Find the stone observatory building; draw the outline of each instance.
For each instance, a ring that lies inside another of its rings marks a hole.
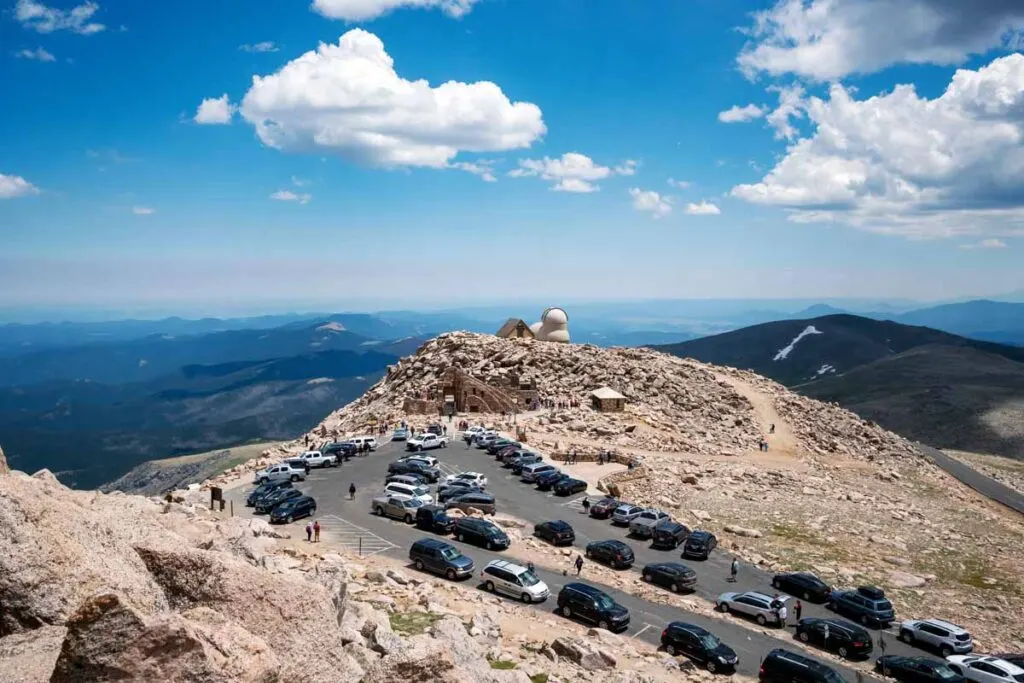
[[[530,330],[534,333],[536,340],[564,343],[570,343],[570,337],[568,327],[568,315],[562,308],[552,307],[545,310],[541,317],[541,321],[530,326]]]

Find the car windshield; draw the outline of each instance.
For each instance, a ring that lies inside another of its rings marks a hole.
[[[448,547],[441,550],[441,554],[444,559],[449,560],[453,560],[460,557],[461,553],[457,549]]]
[[[836,673],[830,669],[822,671],[824,680],[828,683],[846,683],[844,679]]]
[[[407,508],[412,508],[419,507],[423,505],[422,501],[418,499],[412,499],[403,502],[403,506]]]
[[[526,571],[519,576],[523,586],[529,587],[535,585],[540,582],[539,578],[531,571]]]
[[[943,665],[937,665],[933,668],[938,676],[944,679],[954,679],[959,677],[959,674],[953,671],[950,667]],[[1017,680],[1021,680],[1019,677]]]
[[[612,609],[615,605],[614,601],[607,595],[602,594],[597,597],[597,602],[599,607],[604,610],[608,610]]]
[[[429,489],[425,487],[420,486],[413,489],[415,496],[421,496],[425,495],[429,493]]]
[[[716,648],[722,643],[717,637],[712,634],[708,633],[700,637],[700,641],[705,648],[711,650]]]

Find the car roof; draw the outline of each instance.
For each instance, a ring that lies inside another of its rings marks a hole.
[[[450,547],[456,549],[453,545],[438,539],[428,538],[422,538],[413,543],[413,546],[417,546],[441,548]]]
[[[693,530],[688,538],[692,539],[699,540],[709,538],[713,536],[710,532],[703,530]]]
[[[553,520],[542,523],[548,525],[552,527],[572,527],[568,523],[562,520]]]
[[[737,594],[737,597],[747,596],[754,597],[766,600],[770,602],[773,598],[773,597],[763,593],[756,591],[747,591],[742,593]],[[781,601],[788,598],[788,596],[779,596],[777,599]]]
[[[486,565],[486,567],[490,567],[502,569],[512,572],[516,574],[520,574],[529,571],[527,567],[511,561],[509,560],[493,560]]]
[[[992,656],[978,656],[972,655],[970,656],[954,656],[956,660],[962,661],[964,663],[971,663],[977,661],[984,662],[998,667],[1008,673],[1015,676],[1021,673],[1024,673],[1024,669],[1008,661]]]
[[[610,545],[618,547],[622,547],[629,548],[627,544],[620,540],[616,539],[608,539],[596,542],[597,544]]]
[[[684,630],[699,636],[702,635],[710,635],[710,632],[699,626],[685,622],[679,621],[673,621],[668,624],[668,626],[677,629]]]
[[[940,619],[931,618],[929,619],[918,620],[918,623],[930,624],[947,629],[954,633],[967,633],[967,630],[958,625],[948,621]]]
[[[563,590],[572,590],[594,596],[601,595],[611,598],[605,592],[593,586],[578,582],[575,582],[564,585]]]
[[[638,506],[630,503],[620,503],[619,508],[630,511],[638,509]]]
[[[670,567],[677,570],[687,570],[692,571],[690,568],[683,564],[678,562],[659,562],[648,565],[650,567]]]

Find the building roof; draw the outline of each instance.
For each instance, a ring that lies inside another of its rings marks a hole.
[[[522,324],[526,329],[530,331],[531,336],[533,336],[533,332],[527,324],[522,319],[514,318],[509,318],[501,327],[497,332],[495,336],[502,337],[506,337],[510,335],[514,332],[518,325]]]
[[[620,399],[625,400],[625,397],[621,394],[607,386],[605,386],[591,392],[591,396],[601,400],[614,399]]]

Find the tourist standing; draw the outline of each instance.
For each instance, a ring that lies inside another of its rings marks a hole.
[[[314,536],[314,542],[320,542],[320,532],[321,528],[318,520],[315,521],[313,526]]]

